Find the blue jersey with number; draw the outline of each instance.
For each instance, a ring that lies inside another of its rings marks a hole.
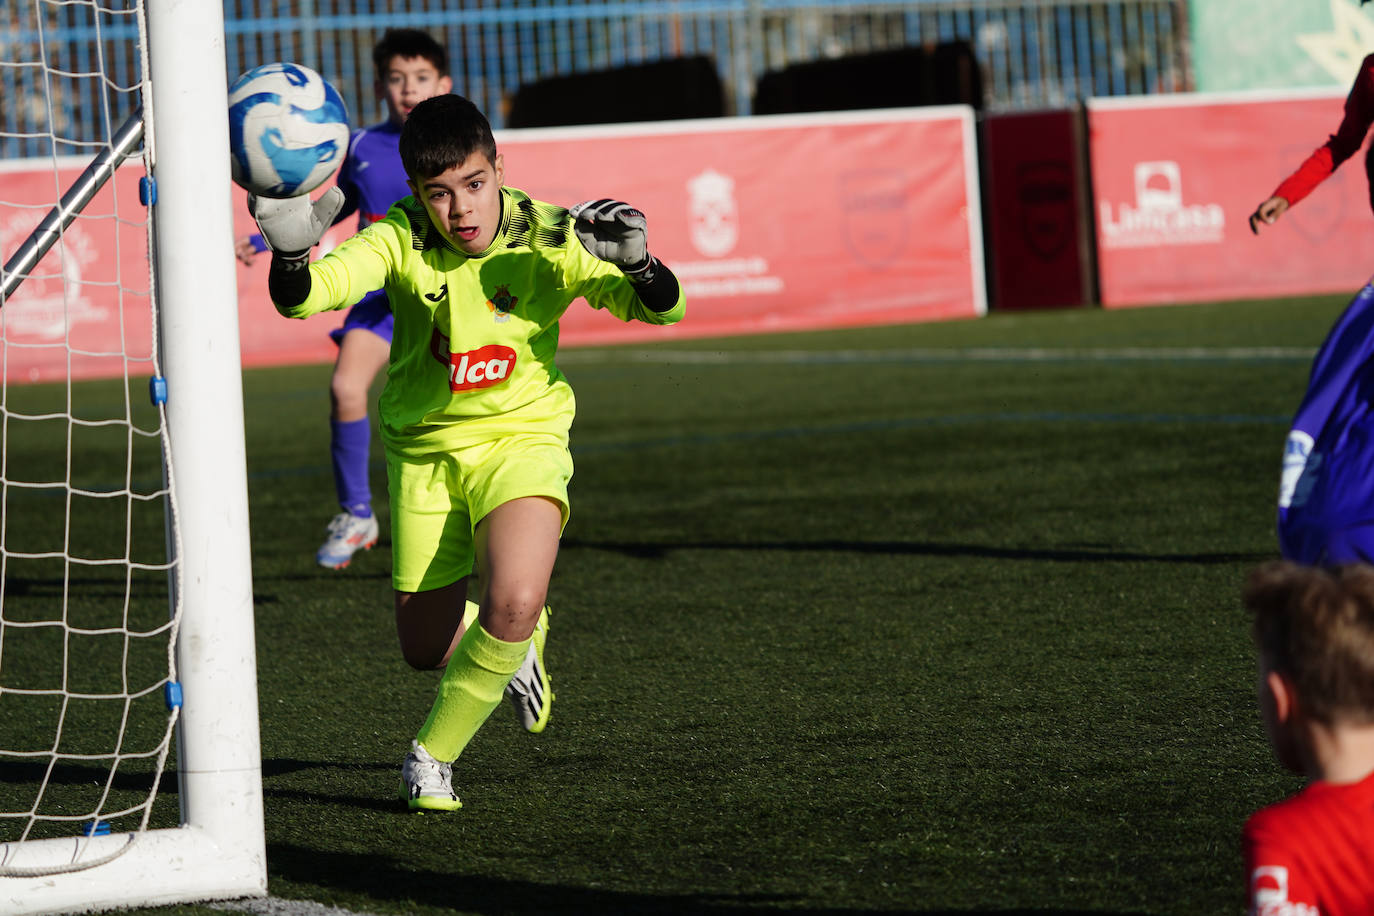
[[[1333,565],[1374,560],[1374,406],[1374,285],[1366,285],[1356,296],[1332,328],[1314,360],[1307,392],[1294,418],[1284,451],[1278,506],[1278,535],[1282,554],[1290,560],[1310,565]]]

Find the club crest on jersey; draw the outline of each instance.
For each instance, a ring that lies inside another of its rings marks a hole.
[[[518,302],[518,297],[511,296],[508,285],[498,285],[494,293],[486,302],[487,306],[494,314],[494,319],[498,324],[507,321],[511,312]]]

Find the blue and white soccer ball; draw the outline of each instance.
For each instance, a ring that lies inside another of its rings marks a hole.
[[[228,104],[232,179],[255,196],[285,198],[307,194],[321,184],[341,165],[348,147],[349,131],[345,106],[338,92],[314,70],[295,63],[263,64],[242,74],[229,87]]]

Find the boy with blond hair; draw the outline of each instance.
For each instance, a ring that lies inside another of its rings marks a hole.
[[[1374,911],[1374,566],[1354,565],[1327,569],[1277,560],[1252,571],[1244,590],[1244,603],[1253,615],[1253,633],[1259,660],[1258,699],[1267,736],[1280,763],[1311,780],[1302,792],[1251,815],[1242,832],[1250,914],[1254,916],[1366,916]]]

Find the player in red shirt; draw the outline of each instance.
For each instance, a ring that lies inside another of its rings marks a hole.
[[[1258,235],[1261,224],[1273,224],[1288,209],[1303,199],[1342,164],[1359,150],[1374,120],[1374,54],[1364,58],[1346,101],[1343,118],[1336,132],[1275,189],[1270,197],[1259,205],[1249,219],[1251,231]],[[1374,207],[1374,146],[1366,155],[1365,166],[1370,182],[1371,207]]]
[[[1259,657],[1258,698],[1267,735],[1280,763],[1312,780],[1300,793],[1251,815],[1242,833],[1250,915],[1255,916],[1366,916],[1374,912],[1374,567],[1363,565],[1325,569],[1278,561],[1257,568],[1246,583],[1244,599],[1254,618],[1253,631]]]

